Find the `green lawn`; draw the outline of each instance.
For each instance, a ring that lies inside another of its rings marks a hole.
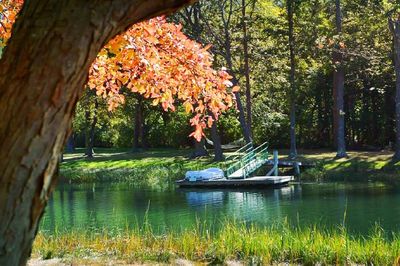
[[[210,167],[219,167],[218,163],[213,162],[212,157],[189,159],[188,157],[192,151],[188,149],[183,150],[169,149],[151,149],[141,152],[132,152],[128,149],[95,149],[95,158],[87,158],[83,156],[84,149],[76,149],[75,153],[70,153],[64,154],[64,161],[60,166],[60,174],[62,178],[70,181],[81,182],[90,182],[96,180],[118,180],[131,181],[142,184],[152,184],[182,178],[187,170],[198,170]]]
[[[192,160],[187,157],[193,150],[159,149],[152,149],[141,152],[131,152],[130,149],[97,148],[95,150],[95,154],[94,158],[87,158],[83,157],[84,149],[76,149],[76,152],[64,154],[64,161],[61,165],[61,169],[108,169],[131,168],[135,168],[153,166],[169,166],[173,167],[177,165],[182,165],[186,167],[196,169],[201,166],[207,165],[212,163],[212,157]]]
[[[393,164],[391,160],[393,153],[389,151],[381,151],[377,152],[369,151],[349,151],[348,154],[349,158],[335,159],[336,153],[331,151],[313,150],[306,150],[300,152],[299,160],[316,162],[316,167],[312,169],[306,170],[302,176],[306,179],[334,181],[375,181],[396,182],[400,181],[400,162]]]
[[[159,182],[156,180],[175,180],[182,177],[189,170],[198,170],[210,167],[224,167],[224,163],[216,163],[212,161],[212,156],[196,159],[187,158],[193,150],[187,149],[150,149],[145,151],[133,153],[128,149],[114,149],[96,148],[95,157],[90,159],[83,156],[84,149],[77,149],[75,153],[64,154],[64,161],[61,165],[61,176],[67,179],[80,182],[98,180],[140,180],[144,183],[146,179],[151,179],[150,183]],[[303,171],[301,178],[305,180],[330,181],[386,181],[390,182],[400,180],[400,163],[392,164],[391,159],[392,153],[387,151],[377,152],[364,152],[352,151],[348,152],[349,158],[335,159],[335,152],[323,150],[300,150],[298,160],[314,162],[316,167]],[[287,150],[280,150],[280,158],[287,158]]]

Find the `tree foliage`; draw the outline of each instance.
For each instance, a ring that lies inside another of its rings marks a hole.
[[[160,104],[165,111],[171,110],[175,112],[175,105],[178,100],[183,103],[186,113],[195,113],[190,121],[195,130],[191,135],[199,141],[204,134],[203,129],[212,125],[213,120],[218,118],[222,112],[233,106],[234,97],[231,92],[239,91],[237,86],[232,87],[231,77],[223,68],[219,71],[213,69],[213,59],[212,54],[208,52],[210,45],[204,47],[200,44],[190,39],[181,31],[182,27],[166,21],[165,17],[158,17],[132,26],[125,32],[115,37],[102,49],[89,71],[88,88],[96,90],[97,95],[108,99],[109,110],[113,110],[119,105],[125,103],[125,96],[120,90],[125,87],[132,92],[136,92],[152,100],[153,105]],[[24,1],[7,1],[0,4],[2,13],[1,20],[3,25],[0,37],[4,46],[11,35],[11,28],[21,5]]]
[[[329,147],[334,146],[332,81],[335,65],[332,61],[332,53],[339,46],[344,57],[343,64],[345,74],[344,111],[346,145],[351,149],[378,149],[392,146],[395,139],[395,81],[393,39],[388,26],[388,17],[397,18],[398,4],[394,1],[342,0],[343,25],[341,34],[335,33],[333,1],[319,0],[306,1],[295,1],[293,33],[296,41],[296,123],[297,143],[300,148]],[[286,1],[267,0],[263,1],[247,0],[247,17],[249,61],[252,109],[252,129],[254,142],[269,141],[273,146],[289,147],[290,86],[289,77],[290,69]],[[227,0],[215,1],[201,1],[194,6],[188,7],[172,17],[155,19],[151,22],[165,32],[181,32],[198,42],[214,44],[203,53],[213,52],[214,57],[213,66],[221,69],[225,65],[235,84],[245,84],[242,19],[241,9],[242,1]],[[155,108],[145,114],[149,128],[148,133],[161,129],[170,132],[176,132],[175,125],[169,125],[173,119],[163,119],[160,110],[175,108],[179,114],[171,115],[182,118],[186,116],[185,109],[196,117],[199,110],[211,109],[207,94],[200,93],[197,99],[202,101],[202,105],[197,105],[192,96],[175,94],[169,89],[162,91],[175,81],[175,74],[164,64],[160,69],[168,79],[152,92],[146,87],[141,87],[142,81],[153,87],[161,81],[151,78],[158,70],[152,62],[140,62],[147,68],[138,70],[126,65],[124,69],[110,47],[102,52],[108,65],[116,71],[118,79],[98,79],[101,95],[107,94],[107,100],[118,106],[126,97],[127,91],[140,91],[151,99],[150,103],[158,103],[159,109]],[[230,110],[225,113],[218,126],[224,144],[242,137],[241,127],[237,120],[238,114],[236,110]],[[143,42],[150,43],[150,50],[130,55],[135,60],[154,58],[151,49],[164,56],[165,51],[159,51],[161,45],[157,43],[162,36],[152,30],[143,32]],[[114,117],[119,121],[131,115],[128,107]],[[191,86],[189,77],[193,73],[187,73],[178,82],[183,82],[182,86]],[[207,112],[198,115],[200,125],[208,122]],[[140,79],[132,81],[126,79],[127,74],[137,74]],[[227,97],[220,102],[229,107],[231,94],[225,93]],[[167,21],[183,24],[182,29],[177,29]],[[193,54],[196,49],[203,51],[204,47],[189,49],[186,55]],[[179,67],[185,71],[192,67],[190,62]],[[123,40],[117,50],[131,44]],[[181,146],[184,142],[177,141],[166,145]],[[180,63],[176,57],[171,56],[173,65]],[[187,126],[182,125],[180,132],[187,132]],[[120,89],[122,83],[132,87]],[[183,104],[183,108],[176,108],[178,102]],[[116,140],[111,143],[128,143]],[[129,48],[123,51],[129,55]],[[110,126],[101,130],[111,130]],[[128,125],[123,129],[128,131]]]
[[[114,38],[101,52],[92,66],[90,72],[89,87],[97,90],[97,94],[109,98],[109,105],[111,110],[124,101],[124,95],[120,93],[120,88],[125,87],[131,91],[140,93],[146,98],[151,98],[154,106],[160,104],[165,111],[170,110],[174,111],[176,99],[183,102],[186,112],[196,114],[191,120],[192,125],[196,127],[196,131],[191,134],[197,139],[201,139],[203,127],[211,127],[213,119],[207,112],[211,111],[216,117],[233,105],[233,97],[226,89],[232,86],[231,77],[225,70],[217,71],[212,68],[212,57],[208,50],[209,46],[204,47],[200,44],[191,40],[182,33],[181,26],[166,22],[165,18],[159,17],[133,26],[125,33]]]
[[[0,48],[4,48],[5,44],[6,46],[7,41],[11,36],[11,32],[12,26],[14,23],[16,17],[23,3],[23,0],[4,0],[0,1]]]

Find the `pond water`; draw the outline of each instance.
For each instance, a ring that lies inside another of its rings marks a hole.
[[[278,188],[223,190],[213,190],[173,189],[165,191],[156,191],[149,189],[138,188],[125,183],[97,183],[93,184],[59,184],[50,199],[42,220],[41,229],[50,231],[77,228],[88,230],[99,228],[121,229],[141,225],[147,220],[155,231],[161,232],[165,230],[179,230],[191,228],[201,221],[217,227],[220,222],[226,219],[253,223],[260,227],[280,223],[286,220],[292,225],[317,225],[327,227],[336,227],[342,225],[344,220],[349,231],[355,234],[367,234],[377,222],[384,230],[400,232],[400,189],[381,185],[367,184],[313,184],[291,185],[286,187]]]

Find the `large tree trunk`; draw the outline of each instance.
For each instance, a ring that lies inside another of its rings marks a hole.
[[[295,132],[296,124],[296,95],[295,72],[295,57],[294,46],[295,48],[294,40],[294,36],[293,29],[294,25],[293,18],[294,11],[293,10],[293,0],[287,0],[288,23],[289,29],[288,34],[289,39],[290,61],[290,74],[289,78],[290,84],[290,151],[289,156],[292,160],[297,157],[296,139],[296,130]]]
[[[144,150],[146,150],[148,147],[147,139],[146,139],[148,127],[145,120],[144,112],[143,110],[142,117],[142,124],[140,133],[141,145]]]
[[[214,119],[211,129],[211,134],[213,142],[214,152],[214,161],[222,161],[223,159],[223,153],[220,136],[219,135],[217,125],[217,121]]]
[[[85,108],[85,132],[84,130],[85,136],[85,151],[84,155],[87,156],[88,156],[88,150],[90,139],[90,106],[88,103],[87,106]]]
[[[236,103],[239,114],[239,120],[244,138],[246,142],[247,143],[253,142],[250,134],[250,130],[246,122],[246,120],[243,105],[241,101],[240,93],[239,92],[235,92],[234,95],[235,95]],[[233,84],[238,84],[234,81],[235,83]]]
[[[1,149],[0,160],[0,265],[26,265],[44,208],[55,182],[55,176],[60,153],[70,130],[72,114],[79,96],[87,79],[88,68],[100,50],[109,39],[119,33],[133,23],[166,12],[171,12],[191,0],[120,0],[106,1],[49,0],[45,1],[26,1],[13,29],[13,34],[3,54],[0,63],[0,144]]]
[[[334,107],[334,135],[336,138],[337,153],[335,157],[340,158],[347,157],[346,148],[345,138],[344,101],[344,78],[343,59],[342,48],[340,44],[336,44],[335,49],[333,53],[334,75],[333,87]],[[342,31],[342,18],[341,11],[340,0],[335,0],[336,12],[336,31],[339,36]]]
[[[86,149],[86,153],[85,153],[88,158],[93,158],[94,154],[93,148],[94,148],[95,129],[97,124],[98,118],[97,119],[98,105],[98,101],[96,98],[94,99],[95,103],[93,113],[93,118],[90,124],[90,128],[88,132],[87,133],[88,137]]]
[[[66,152],[71,153],[73,153],[75,150],[75,145],[74,140],[73,133],[71,133],[67,140],[67,143],[65,148]]]
[[[200,23],[201,17],[201,7],[200,3],[196,3],[190,7],[186,8],[183,13],[182,16],[185,22],[185,28],[191,28],[191,37],[198,42],[202,43],[203,41],[201,36],[203,31],[203,29]],[[215,156],[214,154],[214,160],[219,161],[223,160],[223,156],[220,137],[217,128],[217,121],[214,121],[211,128],[211,135],[213,142]],[[191,157],[196,157],[209,155],[205,147],[205,139],[203,138],[201,142],[195,142],[195,151],[191,155]],[[210,111],[208,115],[213,115]]]
[[[134,127],[134,133],[133,146],[133,150],[131,151],[135,152],[139,151],[140,147],[141,147],[140,140],[142,134],[143,128],[142,130],[143,125],[142,120],[143,104],[143,100],[141,96],[138,96],[137,99],[138,101],[135,106],[135,110]]]
[[[233,83],[234,85],[238,85],[238,80],[233,72],[233,66],[231,50],[231,36],[228,22],[224,20],[224,39],[225,59],[230,73],[233,77]],[[245,139],[246,143],[250,143],[252,140],[250,133],[250,129],[246,121],[245,114],[242,102],[241,101],[240,93],[239,92],[235,92],[234,94],[236,99],[237,107],[237,108],[239,112],[239,120],[241,127],[244,139]]]
[[[244,66],[245,85],[246,89],[246,101],[247,125],[249,132],[249,133],[251,137],[252,121],[252,104],[251,97],[250,76],[249,60],[248,35],[247,27],[246,14],[246,0],[242,0],[242,5],[241,9],[242,13],[242,20],[243,40],[243,44]]]
[[[198,141],[195,139],[194,138],[194,143],[195,149],[190,156],[190,158],[195,158],[204,156],[208,156],[209,155],[206,149],[205,144],[205,139],[204,137],[199,141]]]
[[[222,50],[224,50],[224,54],[226,62],[229,72],[233,77],[233,84],[238,86],[238,81],[235,76],[233,72],[233,67],[231,49],[231,43],[232,41],[230,29],[231,22],[231,18],[233,11],[233,9],[226,10],[224,1],[220,1],[221,6],[221,11],[220,15],[222,20],[223,28],[223,38],[221,38],[222,42]],[[191,36],[199,42],[203,42],[201,35],[203,28],[200,22],[201,19],[205,20],[204,23],[207,24],[206,19],[202,18],[201,11],[201,3],[197,3],[189,8],[183,13],[182,17],[184,20],[185,26],[191,28]],[[236,92],[235,95],[237,104],[237,108],[239,112],[239,120],[244,138],[247,143],[251,142],[250,129],[246,121],[246,116],[241,99],[240,94]],[[213,33],[212,35],[218,36],[222,34],[218,33]],[[230,2],[230,7],[232,7],[232,0]],[[251,106],[250,109],[250,115],[251,113]],[[210,27],[209,30],[213,30]],[[246,36],[247,34],[247,28],[246,30]],[[246,98],[250,100],[250,97]]]
[[[396,79],[396,86],[395,107],[395,122],[396,126],[395,151],[393,158],[393,161],[396,162],[400,161],[400,19],[399,17],[395,20],[389,19],[389,27],[392,33],[394,41],[394,52]]]

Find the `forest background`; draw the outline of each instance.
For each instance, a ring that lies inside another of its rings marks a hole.
[[[342,32],[337,31],[335,2],[322,0],[302,1],[242,0],[226,0],[222,1],[201,1],[168,18],[169,22],[182,23],[184,32],[191,38],[205,45],[212,44],[210,50],[214,55],[215,68],[226,67],[241,90],[239,96],[244,109],[232,109],[224,113],[217,122],[217,132],[223,144],[243,138],[247,141],[249,137],[256,143],[269,142],[271,147],[290,148],[291,117],[295,116],[296,146],[302,148],[335,148],[337,140],[336,132],[337,122],[333,115],[338,105],[335,101],[334,74],[338,67],[343,68],[344,76],[343,115],[345,123],[345,141],[347,149],[377,150],[394,148],[396,137],[395,123],[396,119],[395,99],[396,85],[393,37],[389,27],[388,20],[391,4],[384,1],[340,1]],[[138,95],[125,91],[126,103],[112,112],[108,111],[107,103],[91,90],[87,90],[79,103],[73,125],[73,133],[69,142],[75,146],[98,147],[131,147],[135,149],[157,147],[169,147],[180,148],[193,146],[194,139],[188,136],[193,130],[189,122],[190,116],[182,105],[174,112],[167,112]],[[343,58],[340,66],[331,56],[339,50]],[[242,112],[249,132],[245,132],[240,123],[239,112]],[[206,136],[211,139],[210,132],[206,130]]]

